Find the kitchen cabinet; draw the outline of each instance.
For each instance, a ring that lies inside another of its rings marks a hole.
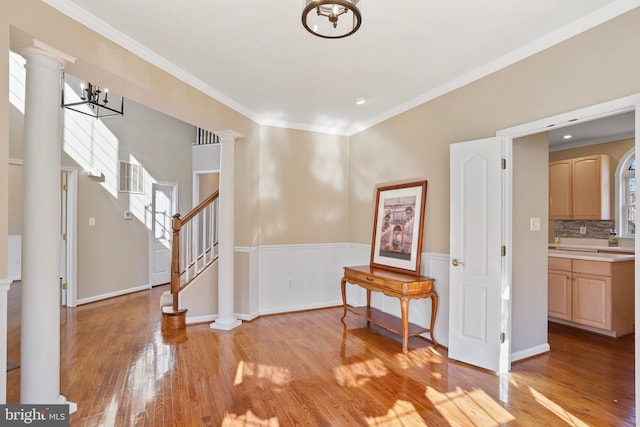
[[[618,337],[632,333],[634,329],[634,261],[611,262],[549,257],[548,286],[548,314],[551,321],[557,321],[614,337]]]
[[[611,205],[610,194],[610,158],[606,155],[595,155],[558,161],[549,163],[549,219],[556,220],[611,220],[610,209]]]
[[[555,258],[549,257],[548,286],[548,315],[560,319],[571,320],[572,316],[572,282],[571,259]]]

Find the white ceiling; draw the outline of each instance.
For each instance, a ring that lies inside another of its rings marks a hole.
[[[548,133],[550,151],[555,151],[578,147],[620,140],[634,137],[635,133],[635,112],[631,111],[624,113],[615,115],[570,126],[554,129],[550,129]],[[570,138],[565,138],[566,135],[570,135]]]
[[[360,0],[363,25],[357,33],[347,38],[332,40],[315,37],[303,28],[300,19],[305,0],[108,0],[42,0],[50,5],[261,124],[350,135],[537,52],[640,5],[640,0],[426,0]],[[355,105],[354,98],[366,97],[369,101],[361,106]]]

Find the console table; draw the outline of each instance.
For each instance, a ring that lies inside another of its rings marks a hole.
[[[367,266],[356,266],[344,267],[344,276],[341,281],[341,285],[344,313],[341,319],[343,323],[348,311],[364,318],[390,331],[401,335],[403,344],[402,351],[406,354],[408,337],[430,332],[431,340],[434,345],[438,345],[434,335],[434,328],[438,304],[438,296],[434,289],[434,279],[431,278],[373,268]],[[432,309],[429,329],[425,329],[409,322],[408,316],[410,299],[431,298]],[[388,296],[400,298],[401,319],[371,307],[371,291],[380,292]],[[367,307],[348,307],[346,299],[346,282],[362,287],[367,290]]]

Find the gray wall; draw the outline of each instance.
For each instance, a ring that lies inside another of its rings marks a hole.
[[[511,352],[516,353],[547,344],[547,257],[548,213],[548,140],[545,133],[513,140],[513,220],[512,271],[512,333]],[[541,231],[530,231],[530,218],[540,218]]]

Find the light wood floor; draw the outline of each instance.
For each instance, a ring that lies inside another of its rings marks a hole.
[[[514,365],[510,374],[498,375],[448,360],[446,351],[418,338],[409,338],[409,354],[402,354],[400,338],[374,326],[368,327],[363,319],[347,315],[347,331],[340,321],[341,307],[292,314],[265,316],[230,331],[211,330],[208,325],[189,326],[183,337],[162,336],[159,302],[163,287],[69,309],[62,309],[61,393],[78,405],[78,411],[70,416],[71,426],[490,426],[494,425],[553,426],[634,426],[634,342],[632,336],[616,340],[579,332],[565,327],[550,325],[550,353]],[[13,284],[9,293],[9,361],[19,361],[19,313],[20,285]],[[20,368],[8,372],[8,403],[19,403]]]

